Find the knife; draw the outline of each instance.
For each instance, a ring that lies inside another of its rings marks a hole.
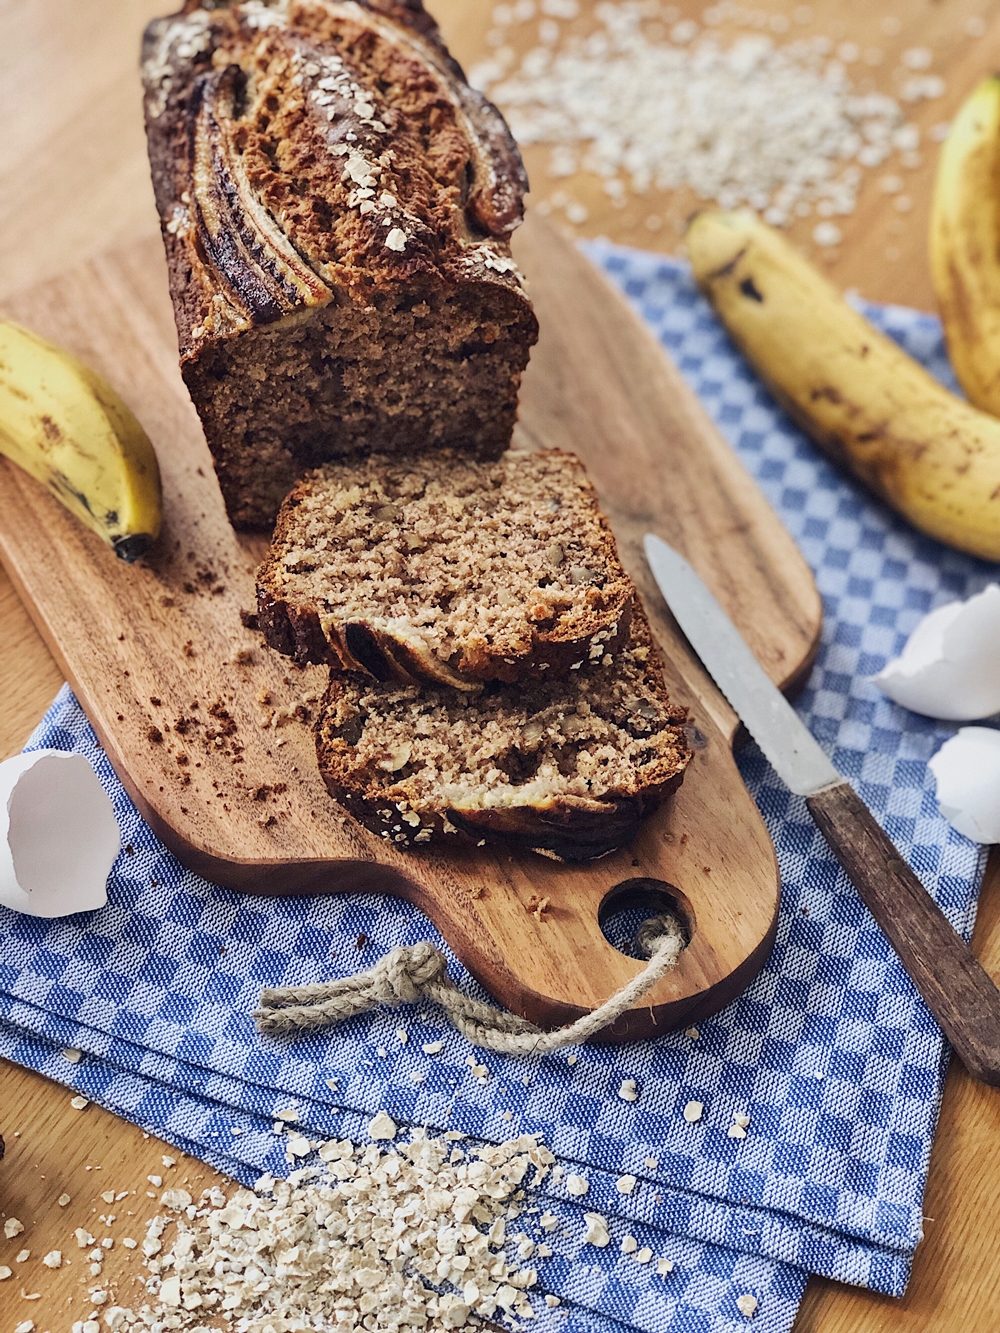
[[[763,668],[712,593],[687,561],[658,537],[648,533],[644,540],[646,558],[666,603],[698,656],[783,782],[797,795],[804,796],[811,815],[846,874],[893,947],[915,985],[971,1076],[1000,1087],[1000,992],[851,786],[841,775]]]

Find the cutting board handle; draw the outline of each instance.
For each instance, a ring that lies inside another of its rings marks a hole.
[[[966,945],[852,787],[844,781],[808,797],[807,806],[835,856],[891,944],[917,988],[972,1077],[1000,1087],[1000,991]]]

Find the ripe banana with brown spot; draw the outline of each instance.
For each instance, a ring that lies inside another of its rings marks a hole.
[[[687,247],[696,280],[734,340],[783,406],[823,450],[852,472],[921,531],[960,550],[990,560],[1000,560],[1000,422],[953,395],[887,337],[876,331],[782,235],[747,212],[707,211],[696,216],[687,232]]]
[[[1000,417],[1000,75],[983,79],[958,111],[941,151],[932,206],[930,234],[930,255],[932,276],[941,311],[950,359],[960,383],[973,405]]]
[[[71,355],[11,321],[0,321],[0,453],[28,472],[49,489],[69,511],[103,538],[121,559],[131,563],[148,550],[160,531],[162,502],[159,468],[152,444],[139,422],[108,383]]]

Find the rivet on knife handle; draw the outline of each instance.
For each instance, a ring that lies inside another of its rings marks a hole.
[[[810,812],[849,879],[898,954],[904,966],[970,1074],[994,1086],[1000,1086],[1000,991],[963,941],[854,790],[844,781],[805,798]]]

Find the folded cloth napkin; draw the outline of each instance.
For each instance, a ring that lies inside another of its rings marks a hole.
[[[566,1167],[530,1200],[560,1217],[551,1258],[538,1263],[539,1285],[568,1303],[558,1312],[538,1304],[538,1325],[605,1332],[624,1324],[657,1333],[727,1333],[747,1326],[737,1297],[757,1297],[753,1328],[768,1333],[790,1330],[807,1275],[814,1272],[895,1295],[903,1292],[921,1227],[921,1201],[947,1055],[940,1033],[880,932],[835,863],[800,799],[787,793],[754,746],[739,761],[774,840],[783,877],[779,936],[767,967],[742,997],[694,1031],[618,1048],[589,1048],[533,1060],[474,1053],[490,1074],[481,1082],[470,1071],[468,1042],[419,1009],[371,1014],[291,1042],[258,1036],[249,1017],[261,986],[302,984],[357,972],[395,945],[438,936],[415,907],[369,895],[261,900],[214,887],[183,869],[138,818],[72,695],[64,689],[29,744],[81,751],[92,761],[115,804],[126,845],[111,876],[107,908],[48,922],[0,909],[0,1052],[56,1078],[243,1180],[291,1169],[272,1116],[293,1104],[307,1133],[365,1139],[369,1116],[384,1107],[397,1121],[494,1141],[538,1131]],[[685,265],[596,242],[588,251],[637,304],[789,528],[815,571],[826,614],[821,652],[798,710],[962,933],[971,933],[983,855],[938,815],[927,761],[953,728],[919,718],[886,701],[869,682],[929,608],[980,590],[997,571],[918,536],[827,464],[771,402],[696,292]],[[869,306],[865,313],[936,373],[948,377],[937,320],[908,310]],[[585,1210],[607,1216],[612,1241],[605,1250],[581,1243]],[[663,1275],[620,1248],[626,1234],[675,1266]],[[583,1199],[567,1192],[565,1171],[588,1179]],[[728,1137],[734,1114],[750,1115],[745,1139]],[[689,1124],[681,1113],[690,1100],[704,1104],[702,1119]],[[478,988],[451,956],[450,973],[473,993]],[[626,1077],[639,1086],[634,1104],[618,1096]],[[86,1052],[76,1066],[61,1058],[63,1046]],[[525,1232],[541,1240],[534,1213],[524,1217]],[[638,1177],[631,1194],[617,1188],[624,1173]]]

